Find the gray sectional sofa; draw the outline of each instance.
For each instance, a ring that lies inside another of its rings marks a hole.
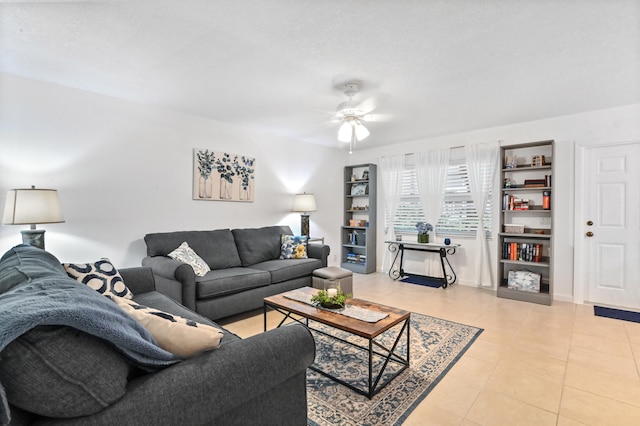
[[[188,231],[147,234],[144,238],[147,248],[147,256],[142,261],[142,265],[152,268],[158,290],[185,306],[210,319],[215,320],[262,307],[264,297],[311,285],[313,270],[327,266],[329,246],[318,244],[307,244],[308,259],[280,259],[281,250],[280,241],[281,234],[293,235],[289,226],[270,226],[260,228],[222,229],[207,231]],[[187,243],[212,269],[204,277],[197,276],[191,266],[166,256],[183,243]]]
[[[117,309],[111,315],[127,315],[103,296],[69,277],[55,257],[46,251],[28,246],[17,246],[0,258],[0,315],[5,326],[8,315],[13,318],[16,327],[21,327],[35,300],[54,304],[36,316],[39,324],[14,337],[6,327],[0,335],[0,424],[16,425],[227,425],[307,425],[306,368],[314,361],[315,347],[313,338],[305,326],[295,325],[279,328],[245,339],[225,331],[219,348],[182,361],[173,359],[149,373],[149,361],[143,368],[123,352],[105,335],[91,335],[82,324],[79,328],[53,321],[52,308],[57,312],[62,299],[58,286],[72,292],[85,293],[94,302]],[[216,325],[156,291],[153,272],[149,268],[137,267],[118,271],[138,303],[209,325]],[[55,291],[47,298],[40,290],[53,287]],[[127,323],[124,317],[116,323]],[[70,309],[79,310],[76,303]]]

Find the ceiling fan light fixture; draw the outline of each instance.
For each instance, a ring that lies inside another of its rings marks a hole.
[[[344,118],[361,116],[365,114],[365,111],[358,107],[358,103],[350,100],[340,103],[337,108],[337,113],[336,115],[340,118]]]

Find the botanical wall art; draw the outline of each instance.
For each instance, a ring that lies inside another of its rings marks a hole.
[[[255,177],[255,158],[246,156],[200,148],[194,148],[193,199],[198,200],[212,200],[254,202]]]

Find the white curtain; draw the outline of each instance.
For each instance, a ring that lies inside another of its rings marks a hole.
[[[395,241],[395,233],[393,223],[397,209],[401,193],[402,183],[402,178],[404,170],[405,156],[393,155],[378,158],[379,174],[382,184],[382,192],[384,205],[388,220],[387,227],[385,231],[386,235],[385,239],[391,241]],[[385,247],[385,254],[383,259],[382,268],[383,272],[388,272],[392,258],[390,253]]]
[[[493,287],[494,283],[493,272],[493,267],[490,256],[489,241],[484,230],[485,207],[492,193],[499,159],[499,143],[495,142],[470,145],[465,145],[465,158],[468,168],[472,200],[477,210],[479,219],[475,243],[476,254],[473,277],[476,277],[478,287]]]
[[[416,153],[416,173],[420,199],[425,215],[426,221],[435,226],[441,213],[444,196],[444,191],[450,154],[450,148],[445,148]]]
[[[446,178],[450,155],[450,148],[442,148],[416,153],[416,174],[420,200],[425,216],[426,221],[434,226],[434,231],[442,210]],[[437,275],[436,273],[441,267],[439,261],[432,256],[427,256],[427,275]],[[435,231],[430,234],[430,242],[435,242]]]

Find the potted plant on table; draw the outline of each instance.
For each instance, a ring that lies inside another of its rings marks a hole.
[[[329,289],[327,290],[319,290],[317,294],[313,295],[311,298],[311,302],[322,307],[330,309],[335,309],[344,308],[346,300],[352,296],[351,294],[345,294],[339,289]]]
[[[429,241],[429,232],[433,230],[433,226],[429,223],[425,222],[419,222],[416,224],[416,228],[418,232],[417,238],[417,242],[420,243],[428,243]]]

